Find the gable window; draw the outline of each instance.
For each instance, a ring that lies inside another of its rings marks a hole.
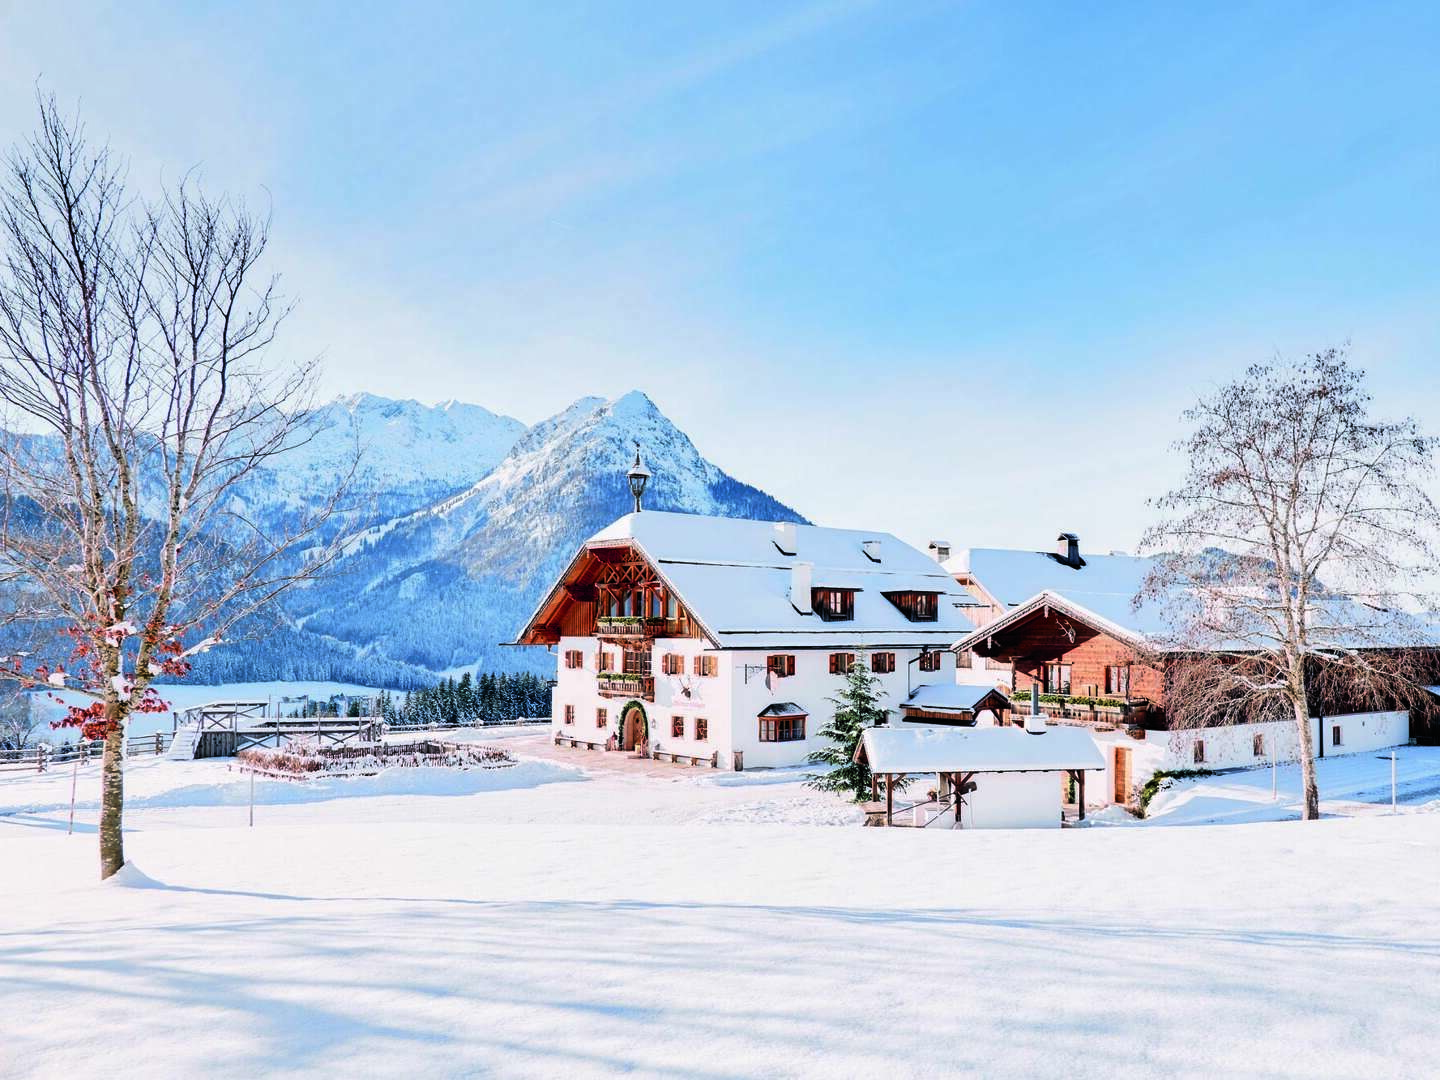
[[[672,738],[680,739],[684,737],[684,718],[681,716],[672,716],[672,725],[671,730]]]
[[[718,673],[718,658],[713,655],[699,655],[694,658],[694,674],[698,676],[712,677]]]
[[[766,668],[768,673],[781,678],[795,676],[795,659],[794,655],[778,654],[767,656]]]
[[[695,740],[702,742],[708,740],[708,719],[701,717],[697,717],[695,723]]]
[[[626,674],[647,675],[651,674],[651,652],[647,649],[624,649],[624,665],[623,669]]]
[[[571,704],[564,705],[564,723],[572,726],[575,722],[575,706]]]
[[[759,722],[759,741],[764,742],[804,741],[805,737],[805,715],[780,717],[760,717]]]
[[[1254,757],[1263,757],[1265,754],[1265,735],[1258,733],[1253,736],[1252,745],[1252,752]]]
[[[685,661],[682,654],[667,653],[662,656],[662,672],[667,675],[683,675],[685,671]]]
[[[886,674],[895,672],[896,659],[895,652],[876,652],[871,655],[871,670],[877,674]]]
[[[884,594],[911,622],[927,622],[936,621],[938,617],[938,592],[904,591]]]
[[[583,667],[583,652],[580,650],[567,650],[565,653],[565,665],[567,669],[577,669]]]
[[[608,721],[608,716],[606,708],[597,708],[596,713],[596,728],[603,728],[607,727]]]
[[[919,670],[926,672],[937,672],[941,670],[942,663],[941,654],[939,651],[922,652],[918,660],[918,664]]]
[[[1205,752],[1205,744],[1203,740],[1197,739],[1193,745],[1193,762],[1196,764],[1202,764],[1206,761]]]
[[[1044,686],[1045,692],[1053,694],[1066,695],[1070,694],[1071,682],[1071,664],[1049,663],[1044,666]]]
[[[614,668],[615,654],[612,652],[601,650],[597,653],[597,672],[614,672]]]
[[[831,653],[829,657],[829,674],[848,674],[855,661],[855,653]]]
[[[1339,747],[1343,745],[1342,730],[1341,725],[1332,725],[1332,746]]]
[[[848,621],[854,619],[854,601],[855,589],[813,588],[812,593],[812,609],[825,621]]]
[[[1105,669],[1105,694],[1127,696],[1130,692],[1130,664],[1122,665],[1107,665]]]

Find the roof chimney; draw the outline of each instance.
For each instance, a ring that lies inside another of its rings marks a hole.
[[[868,559],[873,562],[878,563],[882,562],[882,542],[878,539],[870,539],[862,542],[862,548],[863,552]]]
[[[931,540],[928,545],[929,554],[938,562],[944,562],[950,557],[951,547],[949,540]]]
[[[777,522],[774,526],[774,532],[773,541],[777,549],[783,554],[793,556],[797,554],[797,528],[795,522]]]
[[[813,614],[812,579],[813,564],[808,562],[797,562],[791,566],[791,580],[789,594],[790,602],[797,612],[804,615]]]
[[[1075,569],[1079,569],[1086,565],[1079,552],[1079,539],[1076,534],[1069,532],[1063,532],[1058,535],[1054,557],[1058,561]]]

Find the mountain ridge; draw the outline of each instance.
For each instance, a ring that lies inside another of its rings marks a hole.
[[[525,430],[496,465],[468,486],[421,507],[375,522],[350,543],[333,579],[288,597],[286,607],[306,629],[395,662],[439,672],[468,668],[537,670],[541,663],[513,650],[502,650],[538,597],[586,537],[632,508],[626,475],[637,438],[652,475],[645,505],[684,512],[805,521],[798,513],[757,488],[737,480],[703,457],[690,439],[640,390],[610,400],[588,395]]]

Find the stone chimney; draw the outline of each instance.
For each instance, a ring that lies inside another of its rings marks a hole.
[[[773,542],[778,550],[783,554],[793,556],[798,553],[797,540],[797,528],[795,522],[777,522],[774,526]]]
[[[928,545],[928,550],[932,557],[938,562],[944,562],[950,557],[951,549],[951,543],[947,540],[931,540]]]
[[[789,597],[793,607],[801,614],[813,614],[812,582],[813,578],[813,564],[808,562],[797,562],[791,566],[791,577]]]

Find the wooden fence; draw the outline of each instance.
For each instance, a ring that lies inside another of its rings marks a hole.
[[[98,762],[103,754],[104,740],[82,741],[52,747],[44,745],[16,750],[0,750],[0,774],[47,772],[58,766],[71,764],[77,761],[82,765],[93,761]],[[125,740],[124,751],[127,757],[164,754],[173,740],[172,732],[157,732],[152,735],[132,736]]]

